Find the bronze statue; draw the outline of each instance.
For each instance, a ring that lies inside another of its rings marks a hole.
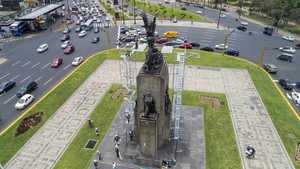
[[[151,114],[156,113],[154,102],[154,100],[149,91],[147,94],[147,95],[144,96],[144,116],[147,117]]]
[[[156,23],[155,25],[157,15],[159,14],[159,10],[158,10],[155,15],[153,19],[153,21],[149,21],[147,16],[145,12],[146,11],[142,11],[141,15],[143,19],[144,25],[146,30],[146,34],[149,48],[154,48],[155,38],[155,33]]]

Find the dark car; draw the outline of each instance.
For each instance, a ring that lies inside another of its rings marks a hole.
[[[156,43],[160,44],[168,42],[168,38],[163,37],[161,38],[156,39]]]
[[[28,81],[24,83],[17,92],[16,96],[19,98],[26,94],[30,93],[36,89],[38,87],[36,82],[34,81]]]
[[[96,43],[99,42],[100,38],[98,37],[96,37],[92,39],[92,43]]]
[[[174,41],[169,41],[164,44],[167,46],[174,46],[178,44]]]
[[[279,54],[277,57],[277,59],[286,61],[291,62],[293,58],[293,55],[285,53],[281,53],[283,54]]]
[[[277,73],[277,67],[275,65],[271,64],[265,64],[263,65],[265,70],[270,73],[275,73],[273,74]]]
[[[69,40],[70,39],[70,35],[68,34],[66,34],[62,36],[60,40],[63,42]]]
[[[75,31],[76,32],[78,33],[82,31],[82,28],[80,26],[76,28]]]
[[[263,33],[267,35],[271,35],[270,36],[273,34],[273,30],[275,30],[271,27],[264,27],[264,29]]]
[[[229,48],[227,49],[226,49],[224,53],[228,55],[239,56],[239,51],[234,49]]]
[[[186,43],[187,42],[187,38],[185,37],[178,37],[177,39],[181,40]]]
[[[134,42],[135,41],[135,37],[125,37],[127,38],[123,39],[122,43],[125,44],[125,43]]]
[[[95,28],[94,31],[94,33],[98,33],[99,32],[99,28]]]
[[[189,43],[193,46],[191,47],[200,47],[200,43],[195,41],[193,41]]]
[[[214,52],[214,49],[212,47],[208,46],[203,46],[205,47],[200,48],[200,50],[212,52]]]
[[[300,43],[298,43],[294,45],[297,47],[300,47]]]
[[[62,33],[67,34],[71,32],[71,29],[67,28],[62,31],[64,32]]]
[[[72,45],[71,45],[67,47],[64,51],[65,54],[69,54],[75,51],[75,47]]]
[[[243,31],[243,32],[247,31],[247,28],[244,26],[238,26],[237,29]]]
[[[284,89],[291,90],[296,86],[296,84],[291,82],[289,79],[279,79],[279,83]]]
[[[16,83],[12,81],[6,81],[1,84],[0,85],[0,94],[1,94],[8,91],[9,90],[14,87]]]
[[[124,7],[128,7],[130,5],[128,3],[124,3]]]

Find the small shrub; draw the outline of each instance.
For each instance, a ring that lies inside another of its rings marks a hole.
[[[181,10],[186,10],[186,7],[181,7]]]
[[[133,16],[133,13],[131,12],[130,11],[129,16]]]

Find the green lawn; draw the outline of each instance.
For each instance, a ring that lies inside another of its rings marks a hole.
[[[205,112],[205,131],[206,157],[207,169],[242,168],[231,120],[227,105],[226,97],[220,94],[202,93],[185,91],[183,98],[183,105],[199,106],[204,108]],[[223,57],[220,55],[207,52],[195,51],[200,53],[200,60],[192,56],[185,64],[192,65],[218,67],[247,69],[259,93],[288,152],[293,162],[296,144],[300,137],[300,133],[296,131],[300,128],[300,123],[293,112],[289,107],[272,81],[266,73],[252,64],[232,57]],[[0,150],[1,164],[5,164],[50,117],[92,73],[105,59],[119,59],[118,55],[118,51],[114,50],[111,53],[105,52],[98,54],[91,58],[56,88],[31,110],[27,114],[27,116],[38,111],[44,111],[43,122],[23,135],[16,138],[13,135],[17,127],[18,122],[0,137]],[[96,150],[92,151],[87,151],[82,149],[88,138],[98,139],[101,142],[114,117],[121,104],[122,99],[113,101],[109,99],[112,92],[108,92],[91,116],[94,119],[100,119],[94,122],[100,126],[101,130],[99,138],[95,138],[94,131],[90,133],[90,129],[87,124],[81,129],[62,157],[58,162],[56,168],[73,168],[75,163],[79,168],[86,168],[92,159]],[[208,95],[216,97],[225,102],[225,105],[219,110],[213,110],[210,105],[200,103],[199,98],[202,95]],[[134,58],[140,61],[144,60],[144,54],[139,53],[135,53]],[[173,63],[173,55],[167,55],[166,59],[169,63]],[[114,85],[109,91],[113,91],[119,87]],[[300,169],[299,165],[294,162],[295,168]],[[220,133],[220,128],[225,129]],[[104,113],[110,111],[110,115]],[[295,137],[289,135],[294,133]]]

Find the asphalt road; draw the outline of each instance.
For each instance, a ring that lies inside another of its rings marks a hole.
[[[35,80],[38,84],[38,89],[32,93],[37,100],[50,90],[74,69],[70,64],[73,59],[78,56],[82,56],[86,59],[93,54],[107,49],[107,41],[106,34],[102,30],[96,35],[93,31],[89,31],[86,37],[81,38],[74,32],[75,26],[70,34],[71,36],[71,42],[75,47],[75,52],[69,55],[64,55],[63,51],[60,46],[61,45],[60,38],[63,32],[55,33],[45,32],[43,35],[36,37],[5,44],[7,62],[0,65],[0,82],[8,80],[14,80],[18,85],[6,93],[0,96],[0,114],[3,120],[0,124],[0,132],[22,114],[27,109],[20,111],[15,110],[14,106],[17,101],[15,94],[22,83],[27,80]],[[275,47],[290,45],[288,46],[294,46],[295,42],[289,42],[282,39],[279,35],[267,36],[261,33],[262,27],[249,23],[248,29],[255,30],[252,36],[246,32],[236,31],[228,38],[227,45],[232,48],[240,50],[240,57],[258,64],[262,50],[264,46]],[[167,31],[178,31],[180,36],[188,37],[188,41],[196,41],[200,42],[201,46],[207,45],[213,47],[224,42],[225,37],[231,30],[220,31],[204,29],[179,27],[163,27],[157,26],[157,30],[161,35]],[[299,80],[297,74],[300,63],[298,53],[295,54],[293,62],[280,61],[275,58],[280,52],[276,50],[267,50],[264,59],[263,63],[270,63],[275,64],[278,68],[278,74],[272,75],[273,79],[288,78],[295,82]],[[117,27],[112,27],[108,28],[103,28],[110,32],[111,42],[111,47],[115,47],[117,36]],[[228,16],[219,23],[223,26],[229,25],[233,27],[240,24],[236,22],[234,17]],[[54,69],[49,66],[52,60],[58,57],[64,58],[64,63],[58,68]],[[206,9],[204,15],[212,20],[218,17],[218,12]],[[49,50],[40,54],[35,51],[43,43],[49,44]],[[96,36],[100,36],[100,42],[96,44],[91,44],[91,39]],[[188,10],[192,11],[199,8],[188,6]],[[300,112],[299,108],[295,106],[296,112]],[[95,23],[98,26],[103,27],[103,24]],[[217,53],[222,51],[215,50]]]

